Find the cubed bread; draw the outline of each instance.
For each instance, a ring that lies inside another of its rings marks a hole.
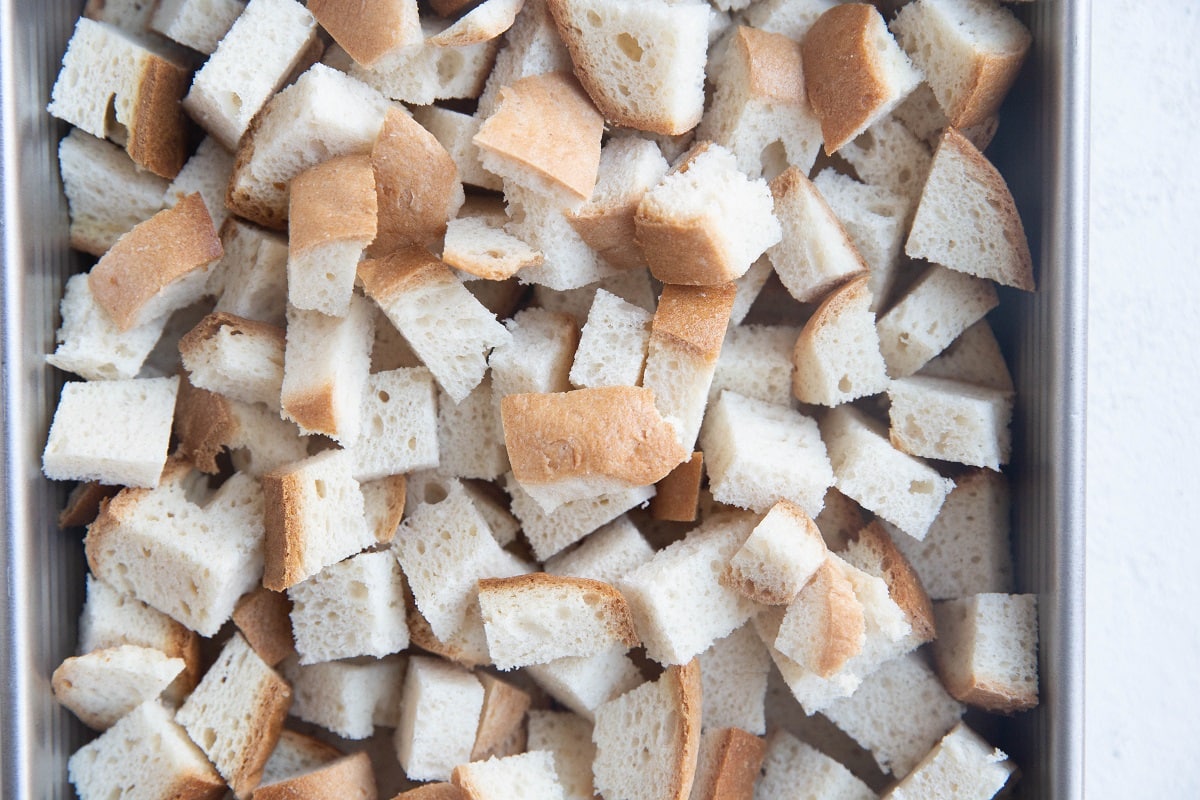
[[[441,389],[438,393],[437,411],[438,415],[437,425],[439,456],[439,471],[449,476],[487,480],[495,480],[510,470],[504,442],[502,422],[495,403],[490,375],[485,377],[461,402],[456,402]]]
[[[526,747],[525,719],[532,702],[530,693],[489,673],[480,671],[476,675],[484,689],[484,700],[471,757],[472,762],[495,756],[502,757],[526,750],[540,749],[536,747]]]
[[[136,378],[161,337],[169,316],[165,315],[123,332],[95,299],[85,272],[68,277],[60,305],[61,324],[56,333],[57,346],[54,352],[46,357],[47,363],[91,381],[128,380]]]
[[[614,270],[594,283],[567,290],[553,290],[546,286],[535,284],[533,288],[534,297],[538,305],[548,310],[559,311],[571,314],[581,325],[585,322],[596,293],[600,290],[604,290],[638,307],[653,313],[657,305],[656,290],[648,270],[630,270]]]
[[[186,667],[183,658],[173,658],[159,650],[132,645],[119,645],[115,647],[95,650],[76,657],[69,657],[55,669],[51,679],[51,686],[56,700],[70,710],[92,729],[99,731],[108,729],[124,716],[145,702],[155,700]]]
[[[807,99],[800,43],[784,35],[739,25],[723,44],[722,57],[708,69],[716,84],[713,100],[697,132],[698,137],[711,140],[726,147],[735,154],[740,169],[753,178],[765,174],[771,177],[790,165],[805,174],[809,172],[819,151],[822,139],[820,123]]]
[[[812,796],[836,800],[874,800],[878,797],[868,786],[841,763],[783,729],[777,729],[767,739],[762,774],[755,794],[759,797],[779,797],[789,792],[808,791]]]
[[[442,259],[449,265],[470,275],[490,281],[499,281],[508,279],[524,268],[537,266],[543,263],[544,257],[542,253],[481,216],[461,216],[447,222]]]
[[[915,207],[927,176],[932,157],[929,146],[901,123],[893,114],[877,122],[853,140],[842,147],[839,153],[854,169],[859,178],[866,183],[883,186],[904,197]]]
[[[710,647],[714,641],[727,635],[747,621],[755,611],[755,604],[719,580],[729,559],[744,542],[753,527],[754,518],[744,514],[711,516],[688,533],[686,537],[657,552],[651,560],[618,581],[617,585],[625,597],[633,614],[636,629],[649,657],[665,665],[684,664]]]
[[[237,157],[226,196],[226,205],[238,215],[268,228],[283,229],[286,224],[290,181],[306,169],[334,156],[355,153],[369,153],[381,128],[390,105],[378,92],[355,79],[322,64],[315,64],[265,105],[238,146]]]
[[[451,778],[453,783],[460,788],[467,800],[506,800],[517,797],[534,797],[546,800],[564,800],[564,793],[556,772],[554,754],[547,750],[533,750],[528,752],[503,758],[492,757],[486,760],[460,764],[454,768]]]
[[[236,150],[252,119],[281,87],[313,43],[317,34],[317,24],[312,14],[296,0],[250,0],[205,64],[195,75],[183,105],[188,114],[229,150]]]
[[[512,336],[495,318],[463,285],[446,264],[422,247],[415,246],[397,251],[383,258],[364,261],[359,266],[358,274],[363,283],[366,294],[376,302],[433,374],[442,388],[457,402],[461,402],[482,380],[487,369],[486,355],[495,347],[509,340]],[[454,330],[454,336],[445,335],[448,330]]]
[[[284,728],[264,768],[260,786],[278,782],[317,769],[342,757],[343,753],[335,747],[311,736]]]
[[[885,361],[881,353],[868,275],[853,280],[831,293],[808,320],[796,341],[792,356],[795,371],[792,376],[793,395],[802,402],[833,406],[863,397],[877,394],[890,387]]]
[[[460,788],[449,782],[429,782],[418,786],[411,790],[399,793],[393,800],[465,800],[465,796]]]
[[[214,268],[209,279],[209,290],[218,295],[214,312],[225,312],[283,327],[286,319],[286,267],[288,252],[286,239],[278,233],[266,230],[235,217],[230,217],[220,231],[225,254]]]
[[[735,155],[721,145],[702,141],[693,147],[660,182],[643,196],[635,216],[636,236],[653,276],[664,283],[709,286],[723,284],[741,277],[755,260],[781,239],[782,234],[779,222],[775,217],[770,190],[762,179],[751,180],[740,170]]]
[[[703,697],[702,720],[704,729],[738,728],[753,734],[761,734],[766,732],[765,702],[771,659],[767,649],[759,639],[751,623],[745,623],[728,635],[717,640],[699,656]]]
[[[368,527],[374,534],[376,541],[381,544],[386,544],[392,541],[402,519],[407,499],[407,475],[391,475],[386,477],[359,483],[364,497],[364,511]]]
[[[580,334],[569,376],[572,385],[587,388],[606,386],[637,386],[641,381],[649,343],[652,314],[602,289],[597,289],[587,320]]]
[[[525,3],[505,37],[504,45],[498,53],[494,67],[488,76],[483,92],[479,97],[477,117],[483,121],[495,111],[500,89],[526,77],[558,71],[570,71],[572,67],[571,59],[559,35],[549,9],[544,1],[535,0]],[[455,3],[460,6],[469,5],[461,0],[437,0],[437,4]]]
[[[785,289],[800,302],[811,302],[823,297],[834,286],[867,270],[867,266],[851,238],[817,187],[797,167],[790,167],[771,181],[770,187],[774,198],[775,214],[781,226],[782,238],[766,252]]]
[[[654,391],[656,404],[663,416],[676,426],[679,441],[686,450],[693,450],[704,417],[708,396],[728,324],[737,288],[732,284],[710,287],[700,287],[665,284],[652,321],[643,386]]]
[[[690,796],[691,800],[753,800],[766,746],[763,739],[737,727],[706,728],[701,737],[696,774]]]
[[[435,381],[430,371],[420,366],[373,373],[368,377],[362,404],[362,434],[350,450],[353,462],[352,472],[358,481],[368,481],[439,466],[439,451]]]
[[[301,667],[295,659],[285,660],[280,668],[293,686],[294,700],[291,712],[293,716],[321,727],[346,739],[361,740],[372,736],[375,726],[394,727],[397,723],[401,694],[407,662],[405,656],[392,656],[380,659],[363,659],[323,662]]]
[[[638,644],[629,607],[621,593],[609,584],[590,579],[534,573],[510,578],[480,579],[479,600],[492,663],[503,670],[570,657],[591,657],[622,643],[627,648]]]
[[[683,522],[693,522],[697,518],[703,478],[703,453],[695,450],[688,459],[677,466],[655,484],[656,492],[650,503],[649,509],[652,518],[656,520]]]
[[[226,643],[216,661],[177,713],[177,720],[211,760],[239,800],[250,797],[261,779],[263,768],[281,733],[283,724],[292,700],[292,692],[288,683],[261,660],[240,634],[235,633]]]
[[[609,123],[672,135],[691,130],[700,120],[703,109],[709,6],[696,2],[669,3],[664,0],[603,2],[596,0],[550,0],[547,4],[572,59],[576,75]]]
[[[178,441],[177,454],[190,461],[198,469],[209,474],[218,474],[222,468],[217,458],[228,451],[234,468],[254,477],[305,457],[308,452],[309,438],[300,434],[295,425],[281,418],[278,413],[261,404],[251,404],[229,399],[219,394],[195,388],[185,380],[181,385],[176,404],[175,434]]]
[[[627,649],[622,643],[591,657],[568,657],[542,664],[531,665],[525,668],[527,674],[548,694],[563,705],[588,720],[594,720],[595,710],[601,705],[631,690],[643,681],[641,673],[626,653]]]
[[[553,755],[555,771],[563,790],[564,800],[590,800],[595,794],[592,775],[592,765],[595,755],[595,745],[591,740],[592,725],[587,719],[567,711],[530,710],[528,717],[528,750],[549,750]]]
[[[1016,767],[1003,752],[987,743],[982,737],[960,722],[943,737],[900,783],[891,788],[883,797],[889,800],[988,800],[996,795],[1016,772]]]
[[[861,653],[865,642],[866,626],[864,605],[858,598],[850,578],[833,559],[825,558],[788,606],[781,623],[774,645],[782,653],[821,678],[829,678],[843,669],[850,660]]]
[[[515,479],[550,514],[564,503],[656,483],[688,456],[675,437],[675,429],[657,412],[653,391],[640,387],[613,386],[564,392],[508,395],[501,404],[506,444]]]
[[[989,281],[932,264],[916,280],[894,306],[877,320],[880,347],[891,377],[900,378],[913,374],[940,353],[966,329],[980,320],[999,303],[994,286]]]
[[[766,403],[725,390],[707,414],[700,439],[706,459],[710,490],[717,501],[764,513],[780,500],[789,500],[811,516],[820,512],[826,490],[834,483],[834,473],[816,421],[787,406]]]
[[[569,216],[572,206],[564,206],[559,198],[530,190],[509,181],[504,183],[504,193],[510,218],[504,229],[544,255],[541,264],[525,268],[519,277],[522,282],[546,287],[557,292],[579,289],[621,274],[622,270],[603,258],[585,242],[573,225]]]
[[[774,504],[731,558],[722,580],[756,602],[768,605],[784,605],[790,603],[825,561],[827,550],[824,540],[812,519],[802,508],[787,500],[780,500]]]
[[[889,597],[904,613],[906,619],[912,630],[910,642],[913,647],[935,639],[936,633],[934,615],[930,600],[918,575],[899,549],[881,522],[875,521],[860,530],[849,543],[842,555],[846,562],[869,574],[882,579],[887,585]]]
[[[606,494],[565,502],[551,512],[546,512],[540,503],[526,492],[510,472],[503,486],[512,498],[512,513],[521,521],[523,533],[538,559],[544,561],[590,533],[635,507],[644,505],[655,495],[655,488],[651,485],[637,486]]]
[[[224,781],[181,726],[175,722],[170,711],[156,701],[148,701],[137,708],[100,736],[77,750],[68,761],[68,776],[82,800],[99,800],[122,795],[129,786],[138,786],[146,797],[186,797],[198,800],[218,800],[228,791]]]
[[[376,237],[379,208],[377,203],[375,175],[371,158],[363,154],[349,154],[333,157],[300,173],[292,180],[289,203],[288,303],[295,308],[319,311],[329,316],[344,317],[348,313],[358,264],[364,250]]]
[[[607,583],[614,583],[621,577],[650,559],[654,552],[635,524],[626,516],[621,516],[590,534],[575,547],[563,551],[545,561],[545,571],[551,574],[593,579]]]
[[[460,18],[450,27],[431,38],[431,43],[443,47],[462,47],[492,40],[502,35],[511,27],[524,4],[524,0],[486,0]]]
[[[747,397],[779,405],[790,404],[792,396],[792,352],[801,328],[784,325],[731,324],[726,334],[709,391],[708,403],[713,405],[724,389],[730,389]]]
[[[148,3],[144,0],[87,0],[81,15],[89,19],[110,24],[137,35],[146,34],[156,4]]]
[[[166,180],[147,170],[139,169],[133,160],[116,145],[86,133],[81,128],[72,128],[59,144],[59,168],[70,212],[70,246],[95,256],[101,256],[125,233],[141,222],[151,217],[163,207],[162,197],[168,185]]]
[[[959,721],[965,709],[944,690],[933,672],[917,654],[911,654],[892,660],[864,680],[852,696],[838,700],[823,709],[822,713],[871,753],[881,770],[896,776],[907,775],[928,751]]]
[[[888,440],[882,427],[851,406],[838,406],[823,417],[821,426],[838,490],[916,539],[922,539],[940,510],[946,496],[954,487],[954,481],[941,475],[922,460],[895,449]]]
[[[175,206],[159,212],[121,236],[89,272],[88,280],[95,302],[106,311],[120,330],[125,331],[192,304],[205,294],[209,271],[224,252],[203,200],[199,194],[192,194]]]
[[[984,319],[967,328],[945,350],[925,364],[916,374],[924,376],[950,379],[1010,393],[1014,390],[1013,380],[998,342],[988,322]]]
[[[463,668],[438,659],[421,656],[410,657],[400,707],[400,717],[395,734],[396,755],[409,778],[413,780],[447,780],[456,766],[469,761],[483,704],[484,691],[478,680]]]
[[[1019,213],[1004,178],[979,150],[955,129],[948,127],[939,141],[905,246],[905,252],[915,258],[923,258],[955,270],[1027,291],[1034,290],[1032,258]]]
[[[292,604],[286,593],[272,591],[260,585],[240,598],[232,614],[232,620],[249,644],[268,666],[276,667],[286,658],[296,653],[290,617]]]
[[[292,603],[290,618],[301,665],[362,656],[380,657],[401,651],[409,645],[409,634],[406,622],[403,576],[394,555],[387,551],[362,553],[324,568],[315,575],[290,587],[287,594]]]
[[[947,497],[940,512],[922,541],[903,536],[894,537],[895,542],[920,576],[930,598],[934,600],[956,599],[976,594],[1011,591],[1013,573],[1010,546],[1010,495],[1008,481],[1002,473],[984,469],[972,469],[956,478],[956,486]]]
[[[597,792],[609,797],[660,798],[667,800],[687,800],[695,777],[701,727],[701,687],[699,662],[692,660],[685,664],[668,667],[656,681],[648,682],[597,708],[593,739],[597,747],[593,770]]]
[[[161,0],[153,6],[149,24],[151,29],[191,49],[206,55],[213,53],[238,18],[246,10],[246,4],[240,0]]]
[[[137,37],[113,25],[82,17],[77,22],[52,91],[48,112],[94,136],[120,142],[136,164],[163,178],[173,178],[183,166],[187,147],[187,126],[179,102],[188,88],[189,70]]]
[[[913,455],[999,470],[1001,465],[1008,463],[1011,447],[1010,425],[1014,398],[1012,393],[939,378],[915,376],[892,381],[888,387],[890,427],[889,437],[895,447]]]
[[[297,797],[334,796],[348,800],[372,800],[377,796],[376,778],[370,757],[367,752],[357,752],[303,773],[270,783],[263,783],[254,791],[254,797],[260,800],[290,800]]]
[[[852,3],[836,6],[823,13],[813,24],[805,35],[802,43],[804,78],[808,98],[820,123],[827,153],[833,154],[879,119],[885,116],[919,84],[921,76],[889,32],[883,18],[875,7],[866,3]],[[847,69],[846,64],[853,64],[857,69]]]
[[[42,459],[43,473],[52,480],[97,480],[103,483],[136,487],[157,487],[165,463],[179,380],[173,377],[101,381],[73,382],[64,385],[51,425]]]
[[[642,199],[667,173],[669,166],[657,145],[647,138],[628,134],[611,137],[601,150],[595,187],[586,202],[567,216],[581,238],[611,264],[626,269],[647,266],[635,236],[635,215]]]
[[[484,169],[478,147],[472,142],[483,122],[482,115],[472,115],[434,105],[412,108],[413,118],[432,134],[452,158],[462,183],[481,188],[499,191],[503,188],[500,178]],[[509,48],[505,48],[500,55],[509,52]]]
[[[497,402],[504,396],[521,393],[562,393],[570,390],[569,373],[579,337],[579,329],[574,318],[567,314],[538,308],[528,308],[517,312],[505,324],[512,338],[494,348],[488,359],[492,380],[493,392]]]
[[[1033,40],[1027,28],[999,4],[985,0],[920,0],[898,13],[890,27],[899,42],[925,77],[951,125],[960,128],[976,125],[995,115],[1019,71]]]
[[[465,202],[458,168],[451,155],[434,136],[403,110],[395,107],[389,109],[371,152],[371,161],[374,171],[379,215],[377,235],[366,250],[370,257],[384,256],[404,245],[434,245],[446,231],[448,222]]]
[[[416,0],[382,0],[365,5],[352,3],[345,0],[311,0],[308,5],[310,11],[328,34],[358,63],[368,68],[385,56],[399,49],[420,44],[423,38],[419,20]]]
[[[354,295],[345,317],[329,317],[318,311],[308,311],[289,306],[287,310],[287,329],[281,401],[284,417],[296,423],[303,432],[324,434],[349,447],[356,442],[361,430],[363,397],[368,379],[375,318],[370,301]]]
[[[757,0],[743,10],[742,15],[748,25],[763,31],[782,34],[800,43],[808,30],[825,11],[837,4],[837,0]]]
[[[1007,594],[985,593],[937,603],[932,607],[938,623],[938,635],[933,650],[937,671],[949,693],[962,702],[994,712],[1011,713],[1035,707],[1038,703],[1037,649],[1038,645],[1037,596],[1032,594]]]
[[[198,388],[219,393],[228,398],[246,403],[262,403],[278,411],[284,374],[285,330],[274,325],[237,316],[226,312],[215,312],[206,316],[179,340],[179,349],[184,367],[189,371],[189,383]]]
[[[318,573],[324,568],[359,552],[375,543],[374,532],[367,528],[361,487],[352,475],[352,459],[346,451],[329,450],[272,471],[261,477],[266,502],[265,527],[265,568],[262,585],[276,591],[284,590]]]
[[[214,228],[219,232],[230,215],[224,201],[226,188],[232,172],[235,159],[233,154],[225,149],[215,138],[206,136],[164,192],[163,206],[174,206],[190,194],[199,193],[202,197],[213,221]]]

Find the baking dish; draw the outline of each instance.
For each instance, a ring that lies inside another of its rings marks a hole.
[[[1018,590],[1039,594],[1041,706],[1001,722],[987,732],[1023,768],[1015,796],[1073,800],[1083,797],[1083,604],[1086,280],[1088,0],[1040,0],[1017,10],[1035,33],[1034,49],[1003,112],[1000,132],[988,153],[1008,178],[1029,235],[1039,287],[1034,295],[1004,290],[1001,309],[991,316],[1019,388],[1014,424],[1014,537]],[[55,522],[68,488],[40,476],[40,455],[63,377],[42,360],[53,347],[58,301],[67,277],[85,265],[67,245],[67,211],[56,169],[56,145],[66,129],[43,111],[81,2],[0,0],[0,116],[3,275],[2,298],[2,493],[3,646],[0,664],[0,796],[17,800],[74,796],[66,777],[66,759],[89,736],[83,727],[51,698],[49,675],[74,648],[86,567],[78,531],[60,531]]]

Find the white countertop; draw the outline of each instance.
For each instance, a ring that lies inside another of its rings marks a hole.
[[[1196,461],[1200,436],[1194,411],[1200,401],[1200,4],[1191,0],[1093,0],[1091,190],[1086,589],[1086,789],[1088,798],[1200,798],[1200,712],[1195,673],[1200,663],[1200,605],[1193,589],[1200,583],[1200,483]]]

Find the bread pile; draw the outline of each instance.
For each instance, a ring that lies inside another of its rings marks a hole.
[[[993,797],[1017,767],[961,719],[968,707],[1009,714],[1037,705],[1035,597],[1013,593],[1007,480],[1014,387],[986,316],[998,303],[997,285],[1034,289],[1031,255],[1006,183],[982,153],[1031,40],[1025,27],[995,0],[836,3],[831,0],[450,0],[308,0],[112,0],[89,3],[65,56],[48,110],[74,127],[59,149],[74,246],[99,260],[66,285],[54,365],[83,379],[65,385],[43,455],[48,478],[80,481],[61,524],[87,526],[88,583],[78,651],[53,674],[56,697],[100,734],[69,760],[80,797],[608,798]]]

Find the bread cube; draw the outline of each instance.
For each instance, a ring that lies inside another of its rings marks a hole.
[[[222,395],[195,388],[185,381],[181,386],[176,405],[178,453],[192,462],[198,470],[214,475],[222,470],[216,459],[224,451],[229,450],[234,468],[254,477],[305,457],[308,451],[308,437],[301,435],[295,425],[281,418],[278,413],[261,404],[251,404],[229,399]]]
[[[699,656],[704,701],[702,709],[703,728],[710,730],[732,727],[760,735],[766,732],[765,707],[768,675],[771,664],[770,655],[750,623],[745,623],[728,635],[717,640]]]
[[[560,552],[545,562],[545,572],[552,574],[593,579],[607,583],[615,583],[618,579],[650,559],[654,552],[635,524],[626,516],[621,516],[590,534],[574,548]]]
[[[1035,707],[1038,702],[1037,648],[1038,644],[1037,596],[987,593],[937,603],[934,607],[939,633],[933,649],[938,672],[949,692],[959,701],[994,712],[1010,713]]]
[[[547,800],[564,800],[564,793],[556,773],[554,754],[547,750],[536,750],[503,758],[492,757],[486,760],[460,764],[454,768],[451,778],[453,783],[461,789],[468,800],[506,800],[510,798],[526,796]]]
[[[930,360],[916,373],[923,376],[944,378],[1007,392],[1014,391],[1014,384],[998,342],[986,319],[982,319],[965,330],[939,355]]]
[[[272,591],[260,585],[240,598],[232,613],[232,620],[249,644],[268,666],[276,667],[286,658],[296,653],[290,615],[292,604],[286,593]]]
[[[523,268],[541,265],[545,260],[542,253],[481,216],[460,216],[447,222],[442,258],[448,265],[467,274],[489,281],[501,281],[512,277]]]
[[[219,295],[213,312],[226,312],[239,317],[256,320],[282,327],[286,320],[286,267],[288,252],[286,239],[280,234],[266,230],[232,216],[224,224],[220,232],[225,254],[215,267],[209,278],[209,290]]]
[[[595,794],[592,775],[592,765],[596,749],[591,737],[593,724],[575,713],[560,711],[531,710],[528,716],[528,750],[533,751],[543,750],[552,752],[555,771],[562,787],[565,800],[590,800]]]
[[[512,338],[494,348],[488,360],[491,371],[493,391],[497,402],[504,396],[521,393],[542,393],[565,392],[571,388],[568,377],[579,336],[579,330],[573,317],[565,313],[548,311],[538,308],[528,308],[518,312],[505,324]]]
[[[570,383],[576,387],[591,388],[606,386],[637,386],[641,381],[649,343],[652,314],[603,289],[597,289],[580,336],[569,375]]]
[[[852,141],[843,146],[839,153],[854,169],[859,178],[868,184],[883,186],[908,200],[910,207],[915,207],[920,197],[932,158],[929,146],[908,129],[893,114],[878,121]]]
[[[568,657],[542,664],[526,666],[526,672],[543,689],[557,701],[589,721],[594,720],[595,710],[603,704],[622,695],[642,683],[643,679],[640,672],[627,655],[626,645],[620,644],[591,657]]]
[[[880,350],[868,275],[851,281],[828,296],[805,325],[795,343],[792,355],[795,371],[792,377],[792,388],[794,396],[803,402],[831,406],[879,393],[889,386],[887,368]]]
[[[996,795],[1016,772],[1016,767],[1003,752],[987,743],[982,737],[960,722],[944,736],[910,773],[884,796],[889,800],[988,800]]]
[[[280,406],[280,396],[284,377],[285,331],[275,325],[244,318],[225,312],[214,312],[205,317],[179,340],[179,349],[184,367],[188,370],[191,385],[246,403],[263,403],[278,412]]]
[[[308,8],[325,30],[358,63],[370,67],[388,54],[402,48],[420,44],[423,38],[420,25],[416,0],[378,0],[366,6],[348,3],[343,0],[310,0]]]
[[[439,449],[435,382],[429,370],[419,367],[376,372],[368,377],[362,404],[362,434],[351,450],[353,463],[352,472],[356,479],[363,482],[439,466]]]
[[[888,388],[891,424],[890,439],[898,449],[911,454],[997,470],[1008,461],[1011,448],[1010,424],[1013,404],[1013,393],[937,378],[914,376],[892,381]]]
[[[230,215],[225,203],[225,193],[235,162],[234,155],[228,151],[213,137],[205,137],[164,192],[163,206],[174,206],[190,194],[199,193],[203,199],[213,221],[214,228],[219,232]]]
[[[299,719],[318,725],[346,739],[359,740],[371,737],[375,726],[393,727],[397,724],[401,693],[407,661],[403,655],[377,659],[373,658],[347,661],[331,661],[302,666],[294,658],[283,662],[281,669],[293,686],[294,700],[291,713]]]
[[[559,198],[504,181],[504,194],[510,218],[504,227],[506,231],[543,255],[542,263],[522,269],[520,280],[559,292],[582,288],[621,274],[622,270],[607,261],[587,244],[572,223],[570,215],[576,204],[564,206]]]
[[[369,799],[376,796],[376,777],[368,752],[357,752],[307,771],[268,784],[264,782],[255,791],[254,796],[260,800],[288,800],[292,798],[323,794],[340,797]]]
[[[484,691],[478,680],[465,669],[434,658],[415,656],[410,658],[400,706],[400,716],[394,739],[397,757],[409,778],[413,780],[448,780],[455,766],[469,761],[483,704]]]
[[[724,798],[750,798],[754,796],[766,745],[761,738],[737,727],[713,728],[706,727],[702,735],[691,797],[697,800],[720,800]]]
[[[798,42],[803,40],[808,30],[825,11],[837,4],[837,0],[758,0],[749,5],[742,13],[747,24],[760,30],[784,35]]]
[[[449,154],[455,165],[461,182],[476,187],[498,191],[504,189],[501,179],[483,168],[480,152],[473,139],[478,132],[484,118],[479,114],[473,116],[434,105],[417,107],[412,110],[413,118],[432,134]],[[501,54],[511,49],[511,43]]]
[[[285,728],[282,733],[265,766],[260,787],[296,776],[322,767],[335,761],[343,755],[341,751],[331,745],[310,736]]]
[[[155,700],[186,667],[183,658],[173,658],[158,650],[126,644],[92,651],[76,657],[69,657],[55,669],[51,681],[55,699],[70,710],[93,730],[104,731],[144,702]]]
[[[815,797],[831,798],[829,800],[874,800],[877,796],[871,789],[842,764],[819,750],[800,740],[786,730],[778,729],[768,737],[763,762],[763,773],[755,792],[764,797],[784,796],[788,792],[806,791]]]
[[[212,54],[238,18],[246,10],[246,4],[238,0],[161,0],[154,6],[148,27],[172,40],[203,54]]]
[[[494,480],[509,471],[509,463],[504,441],[502,421],[495,403],[491,377],[487,375],[463,400],[456,402],[443,390],[439,388],[437,405],[438,469],[442,474],[455,477]]]
[[[714,404],[723,390],[730,389],[747,397],[778,405],[789,405],[792,399],[793,367],[792,354],[801,329],[795,326],[775,325],[747,325],[735,324],[728,328],[708,393],[708,405]]]

